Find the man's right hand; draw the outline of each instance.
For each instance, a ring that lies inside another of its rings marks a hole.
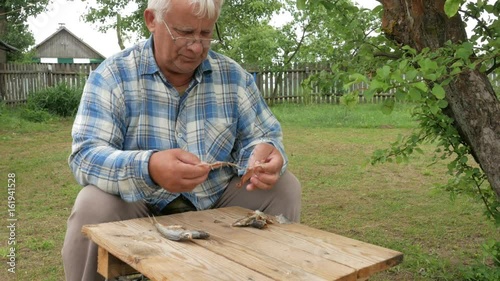
[[[173,193],[188,192],[193,190],[198,185],[206,180],[211,169],[206,165],[196,165],[201,163],[200,159],[195,155],[180,149],[170,149],[168,150],[160,151],[152,154],[149,161],[149,172],[150,176],[154,182],[166,190]]]

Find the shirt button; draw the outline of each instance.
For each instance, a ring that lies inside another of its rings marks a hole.
[[[183,135],[180,133],[177,134],[178,138],[182,138]]]

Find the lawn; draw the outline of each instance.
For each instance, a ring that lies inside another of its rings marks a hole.
[[[303,198],[302,223],[318,228],[403,252],[404,260],[401,265],[376,275],[372,280],[463,280],[463,272],[482,259],[481,244],[491,239],[500,240],[499,231],[484,217],[484,207],[478,199],[463,195],[450,200],[450,194],[437,187],[447,181],[446,162],[432,163],[433,144],[423,146],[424,154],[417,154],[406,164],[369,165],[367,161],[375,149],[385,148],[401,134],[408,134],[416,125],[409,117],[408,107],[397,108],[393,115],[382,115],[374,105],[365,105],[349,110],[338,105],[307,106],[281,105],[272,108],[283,125],[286,148],[290,159],[290,169],[300,180],[303,186]],[[79,188],[73,179],[67,164],[71,141],[70,134],[72,119],[56,119],[46,123],[32,123],[21,120],[15,111],[3,109],[0,113],[0,173],[6,185],[9,174],[15,173],[15,212],[16,274],[8,273],[9,237],[13,235],[8,228],[8,193],[6,188],[0,195],[3,204],[0,236],[1,280],[64,280],[60,252],[64,237],[66,221]]]

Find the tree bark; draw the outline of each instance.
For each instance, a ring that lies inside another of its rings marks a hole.
[[[450,105],[443,112],[454,119],[454,125],[465,143],[469,145],[473,156],[486,175],[489,182],[499,201],[500,201],[500,103],[486,74],[475,69],[474,71],[466,71],[446,87],[446,99]],[[407,45],[419,51],[426,47],[433,50],[443,47],[448,40],[458,44],[468,40],[464,24],[459,14],[449,19],[444,11],[445,0],[378,0],[384,6],[384,13],[382,21],[382,28],[386,36],[399,44]]]
[[[123,37],[123,34],[121,24],[121,16],[122,15],[118,14],[117,15],[116,32],[117,36],[118,44],[121,50],[124,50],[125,48]]]
[[[0,39],[6,34],[7,28],[7,12],[6,8],[2,5],[0,5]]]

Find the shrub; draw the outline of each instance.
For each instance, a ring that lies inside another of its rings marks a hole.
[[[20,113],[20,117],[25,120],[27,121],[39,123],[50,121],[53,117],[53,115],[48,112],[44,110],[37,110],[31,109],[27,107],[25,107],[21,109]]]
[[[500,280],[500,241],[490,240],[482,244],[483,250],[484,260],[481,262],[479,261],[464,272],[464,280],[471,281],[495,281]],[[485,260],[489,260],[489,262],[485,262]]]
[[[69,87],[66,83],[62,83],[52,87],[29,94],[27,101],[27,109],[33,111],[45,111],[49,113],[63,117],[74,116],[76,113],[80,100],[82,92],[82,89],[74,88]]]

